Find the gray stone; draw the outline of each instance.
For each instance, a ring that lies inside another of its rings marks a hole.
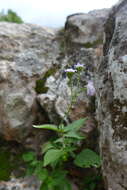
[[[127,67],[126,60],[127,50],[126,46],[127,42],[127,31],[126,33],[127,25],[127,1],[125,0],[119,2],[111,11],[108,19],[105,25],[105,35],[104,54],[104,58],[98,68],[96,83],[97,97],[98,105],[97,114],[97,118],[99,123],[100,137],[100,147],[103,160],[103,173],[107,190],[127,190]]]
[[[63,56],[60,48],[62,39],[58,39],[58,31],[45,28],[30,24],[21,24],[21,25],[9,23],[2,23],[0,25],[0,45],[1,49],[0,54],[0,116],[1,114],[0,123],[0,134],[3,135],[6,140],[15,140],[22,143],[33,141],[28,137],[31,132],[33,124],[46,122],[55,122],[59,123],[59,120],[63,118],[70,100],[70,90],[67,84],[67,79],[62,74],[65,68],[70,67],[79,62],[85,66],[85,73],[81,76],[84,87],[86,85],[88,80],[92,78],[93,79],[94,64],[96,59],[95,51],[92,47],[88,49],[81,46],[74,48],[72,52],[65,52]],[[36,85],[38,80],[43,91],[44,92],[37,92]],[[88,98],[82,98],[82,102],[88,102]],[[42,112],[40,109],[41,104]]]
[[[37,180],[35,177],[26,177],[24,178],[18,178],[20,179],[12,178],[11,180],[7,182],[0,182],[0,190],[39,190],[40,182],[38,181]]]
[[[76,14],[69,16],[68,16],[65,27],[66,31],[70,34],[69,37],[69,39],[72,43],[84,45],[84,47],[91,47],[99,45],[97,44],[102,44],[103,39],[104,23],[106,20],[107,16],[109,12],[109,9],[103,9],[101,10],[96,10],[92,11],[87,14]]]
[[[96,11],[88,14],[84,14],[82,18],[78,17],[75,15],[68,18],[65,29],[62,34],[62,36],[59,35],[60,31],[29,24],[24,24],[0,23],[0,104],[0,136],[4,136],[4,139],[8,141],[17,142],[22,146],[29,149],[34,149],[35,151],[40,153],[40,147],[47,138],[47,134],[41,130],[32,128],[33,124],[37,124],[54,123],[59,124],[62,118],[67,122],[69,121],[64,116],[70,102],[70,89],[68,85],[68,80],[65,76],[64,70],[69,67],[70,68],[79,62],[84,66],[85,70],[81,75],[82,87],[86,86],[88,80],[94,80],[94,70],[99,67],[98,61],[100,62],[102,54],[102,41],[103,25],[108,11],[104,9],[104,16],[101,11]],[[86,95],[86,91],[80,95],[80,96],[70,112],[69,117],[70,121],[85,117],[88,117],[87,123],[82,130],[85,134],[90,134],[96,129],[95,118],[95,105],[93,100]],[[33,190],[39,188],[34,186],[27,187],[28,179],[19,180],[15,178],[14,182],[10,181],[6,182],[0,184],[0,188],[4,188],[10,190],[14,189],[25,190]],[[78,37],[73,27],[70,23],[71,19],[78,30]],[[92,34],[92,27],[97,24],[99,25],[96,32]],[[96,140],[94,137],[94,145],[98,146]],[[87,27],[89,30],[86,36],[85,32]],[[78,25],[80,18],[82,23]],[[95,21],[91,20],[95,17]],[[127,60],[124,56],[123,60]],[[88,36],[92,35],[91,38]]]
[[[0,45],[1,49],[0,54],[0,117],[0,133],[5,136],[5,140],[15,140],[19,142],[24,140],[30,131],[34,122],[37,118],[37,115],[39,111],[36,101],[36,93],[35,89],[37,80],[43,78],[43,77],[47,71],[54,67],[54,63],[59,52],[57,43],[55,40],[55,31],[50,29],[28,24],[21,24],[21,25],[9,23],[5,23],[1,22],[0,25]]]

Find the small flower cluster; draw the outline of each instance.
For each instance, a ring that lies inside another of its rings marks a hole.
[[[74,74],[75,73],[79,71],[82,71],[84,67],[82,64],[78,63],[75,65],[74,64],[74,68],[69,68],[65,70],[65,73],[67,73],[67,75],[69,78],[73,76]]]
[[[74,64],[74,68],[69,68],[65,70],[65,72],[67,75],[69,79],[73,79],[72,78],[75,73],[79,73],[83,70],[84,66],[82,64],[78,63],[75,65]],[[95,94],[95,88],[93,82],[94,81],[89,80],[87,86],[86,84],[87,94],[89,96],[94,96]]]
[[[78,62],[75,66],[75,69],[77,69],[77,71],[83,71],[81,70],[85,67],[83,65]]]

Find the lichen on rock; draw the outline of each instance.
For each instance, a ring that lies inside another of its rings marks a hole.
[[[102,155],[103,160],[103,164],[102,168],[106,186],[106,189],[119,190],[127,190],[127,118],[127,90],[126,86],[127,76],[127,72],[126,55],[127,53],[125,45],[127,36],[126,30],[127,22],[127,1],[124,0],[119,2],[116,6],[113,7],[106,22],[105,27],[105,35],[104,54],[104,58],[99,67],[98,68],[96,82],[97,95],[98,107],[97,111],[99,127],[100,131],[100,148]]]

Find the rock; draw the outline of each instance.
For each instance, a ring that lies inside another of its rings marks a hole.
[[[97,117],[99,125],[100,135],[100,147],[102,155],[103,161],[103,166],[102,168],[105,181],[106,189],[114,190],[118,189],[119,190],[127,190],[127,62],[126,60],[127,50],[126,46],[127,42],[127,1],[123,0],[118,3],[111,11],[105,25],[105,35],[104,54],[104,58],[98,68],[97,74],[96,85],[98,106],[97,113]]]
[[[28,24],[18,24],[6,23],[0,22],[0,45],[1,49],[0,54],[0,116],[1,114],[0,123],[0,133],[5,136],[6,140],[15,140],[19,142],[24,141],[24,138],[27,136],[31,129],[32,125],[37,118],[38,112],[39,112],[38,107],[36,100],[36,93],[35,89],[37,80],[43,78],[46,72],[52,68],[54,68],[54,64],[58,55],[58,46],[55,40],[55,32],[48,29]],[[44,117],[42,114],[42,118]]]
[[[94,13],[89,13],[88,16],[84,14],[84,19],[86,24],[91,20],[91,28],[89,27],[89,34],[85,36],[86,25],[84,24],[78,26],[79,34],[81,36],[75,37],[71,37],[73,28],[73,26],[66,24],[65,30],[63,30],[62,36],[59,35],[60,31],[58,31],[29,24],[24,24],[0,23],[0,87],[0,136],[4,137],[4,141],[8,141],[19,144],[15,148],[15,155],[19,146],[21,146],[22,150],[27,149],[34,150],[39,154],[41,146],[47,138],[48,132],[33,128],[32,125],[50,123],[60,124],[61,119],[66,121],[65,122],[71,121],[88,116],[88,120],[82,131],[89,136],[92,132],[96,130],[95,113],[95,100],[87,96],[86,91],[81,94],[71,111],[67,120],[64,116],[70,102],[70,88],[68,85],[68,80],[65,74],[64,69],[73,67],[79,62],[85,67],[84,71],[81,75],[81,87],[86,87],[87,81],[90,80],[94,80],[94,72],[102,54],[102,41],[99,41],[99,46],[97,41],[102,35],[103,29],[95,33],[91,33],[91,29],[93,24],[92,19],[93,18],[92,14],[96,15],[95,24],[100,22],[100,29],[105,20],[103,15],[101,20],[101,17]],[[94,147],[97,146],[97,139],[95,136],[94,141]],[[20,190],[22,185],[18,185],[16,188]],[[71,40],[71,43],[66,43],[67,39]],[[72,16],[68,19],[67,24],[71,20]],[[84,46],[88,42],[90,46]],[[75,15],[73,19],[78,19]],[[6,183],[7,186],[11,182],[12,181]],[[20,180],[14,183],[20,183]],[[74,42],[76,46],[71,44]],[[88,37],[92,34],[91,38]],[[96,41],[96,45],[93,43]]]
[[[102,44],[103,40],[103,32],[104,28],[103,26],[109,12],[109,9],[104,9],[100,10],[96,10],[92,11],[87,14],[76,14],[68,16],[65,27],[67,34],[69,33],[69,37],[68,35],[67,37],[70,42],[78,45],[78,44],[82,45],[87,48],[97,46],[98,44]]]
[[[0,123],[0,133],[5,136],[5,140],[15,140],[19,142],[24,141],[31,131],[33,123],[44,121],[49,122],[59,122],[60,118],[63,118],[69,102],[70,91],[67,84],[67,80],[62,76],[63,70],[68,66],[70,67],[80,61],[85,66],[86,70],[82,78],[85,85],[89,79],[93,78],[94,65],[95,61],[95,51],[92,47],[88,49],[81,46],[85,43],[93,43],[99,39],[98,34],[102,36],[104,19],[108,12],[108,10],[104,10],[100,11],[95,11],[88,14],[70,16],[67,20],[63,37],[62,35],[62,40],[66,41],[65,34],[68,39],[72,34],[71,29],[73,29],[73,25],[79,29],[79,37],[71,40],[81,45],[77,48],[73,47],[72,52],[66,52],[65,49],[61,51],[61,42],[59,38],[58,31],[53,29],[45,28],[30,24],[24,24],[0,23],[0,45],[1,49],[0,54],[0,102],[0,112],[1,116]],[[101,29],[97,28],[97,33],[91,33],[93,25],[95,25],[98,23]],[[89,30],[87,37],[85,31],[87,27]],[[96,19],[92,21],[93,15]],[[70,47],[69,44],[66,44],[67,48]],[[40,104],[43,111],[40,111]],[[88,38],[89,34],[93,36]],[[89,22],[89,28],[87,25]],[[93,37],[93,41],[90,41]]]
[[[44,109],[45,109],[51,122],[58,123],[59,123],[61,117],[61,120],[64,116],[68,106],[69,100],[70,89],[69,88],[67,84],[67,78],[63,79],[62,76],[61,77],[59,73],[59,77],[56,78],[52,76],[47,79],[46,85],[48,88],[48,89],[47,93],[38,95],[38,100],[43,108]],[[56,74],[57,76],[57,73]]]
[[[39,190],[40,182],[35,179],[37,178],[33,177],[27,177],[25,178],[19,178],[21,179],[12,178],[10,181],[6,182],[0,182],[0,190]]]
[[[67,76],[62,76],[63,68],[61,68],[54,76],[50,76],[47,80],[45,84],[48,89],[46,93],[40,94],[36,97],[39,103],[46,112],[52,123],[60,124],[59,123],[61,119],[64,119],[67,123],[67,118],[65,117],[65,113],[67,112],[70,101],[71,91],[69,86],[68,85],[68,80]],[[68,59],[64,58],[64,64],[63,64],[66,68],[66,66],[70,67],[67,62],[71,62],[72,66],[76,64],[77,63],[74,58],[81,58],[80,62],[84,67],[84,71],[81,76],[82,86],[82,88],[86,86],[88,79],[89,78],[93,78],[94,63],[95,61],[93,57],[93,50],[88,50],[84,48],[85,49],[82,48],[81,52],[82,53],[77,56],[77,51],[79,51],[79,49],[74,51],[73,54],[73,59],[75,60],[72,60],[72,54],[68,55]],[[88,110],[90,100],[86,93],[86,91],[83,92],[85,93],[81,93],[77,101],[73,107],[70,111],[68,117],[71,121],[88,116],[89,111]],[[82,58],[81,56],[83,53],[86,54],[86,58]]]
[[[64,113],[66,112],[68,103],[69,103],[70,90],[67,84],[67,78],[64,77],[62,73],[66,67],[71,67],[79,61],[83,64],[86,69],[82,78],[84,86],[89,78],[93,77],[94,64],[95,60],[94,55],[94,50],[81,47],[72,49],[74,51],[61,56],[61,51],[60,46],[61,44],[57,38],[58,35],[56,31],[28,24],[20,24],[22,25],[1,22],[0,25],[0,44],[1,48],[0,55],[0,113],[1,116],[0,121],[0,134],[3,135],[6,140],[17,141],[23,143],[27,146],[31,147],[30,142],[34,141],[28,135],[35,136],[34,130],[32,129],[32,125],[38,123],[51,122],[55,122],[59,123],[60,119],[64,117]],[[81,100],[86,101],[87,97],[85,100]]]

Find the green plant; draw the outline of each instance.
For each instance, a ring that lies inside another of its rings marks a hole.
[[[101,162],[99,157],[96,153],[91,150],[87,148],[82,150],[78,153],[77,149],[79,148],[82,142],[86,138],[81,134],[80,128],[84,125],[87,118],[83,118],[75,121],[64,126],[65,121],[68,122],[68,117],[72,107],[82,90],[79,89],[80,85],[80,73],[83,68],[81,64],[77,64],[77,67],[75,67],[75,70],[71,69],[67,69],[66,72],[69,80],[68,83],[70,87],[71,92],[70,103],[64,117],[61,122],[58,126],[53,124],[37,125],[32,126],[35,128],[46,130],[51,130],[56,132],[56,136],[52,139],[51,139],[42,146],[42,160],[38,160],[36,154],[33,152],[29,152],[23,155],[23,159],[27,162],[29,166],[27,172],[28,176],[32,174],[37,176],[42,182],[40,190],[72,190],[71,184],[68,177],[69,173],[65,166],[69,162],[73,163],[76,167],[86,168],[93,167],[100,167]],[[77,88],[73,88],[75,77],[77,78]]]
[[[4,11],[1,11],[0,14],[0,21],[12,22],[20,24],[23,23],[23,20],[18,16],[16,12],[15,12],[10,9],[9,9],[5,15]]]
[[[11,173],[12,168],[12,164],[10,162],[10,153],[6,151],[1,150],[0,155],[0,180],[9,180]]]
[[[51,190],[49,189],[56,190],[60,190],[64,189],[67,190],[71,190],[71,185],[68,180],[67,176],[68,172],[65,169],[65,163],[69,161],[70,159],[74,160],[74,164],[79,167],[85,167],[85,168],[93,166],[94,167],[99,167],[100,165],[100,159],[98,155],[94,152],[88,149],[82,150],[77,156],[76,152],[78,145],[79,143],[80,145],[81,140],[85,138],[81,133],[79,129],[84,124],[86,119],[82,119],[75,121],[72,123],[65,126],[63,124],[59,126],[47,124],[48,125],[40,125],[36,126],[34,125],[35,128],[45,129],[49,129],[54,131],[57,133],[57,137],[52,141],[50,141],[44,144],[42,148],[42,152],[44,156],[42,160],[38,161],[34,152],[25,153],[23,157],[24,161],[25,161],[29,163],[29,168],[27,172],[28,175],[33,174],[37,176],[40,180],[42,180],[41,190]]]
[[[102,177],[100,175],[96,175],[94,176],[87,176],[84,180],[84,187],[81,189],[86,190],[95,190],[97,188],[98,182],[99,184],[102,180]]]

